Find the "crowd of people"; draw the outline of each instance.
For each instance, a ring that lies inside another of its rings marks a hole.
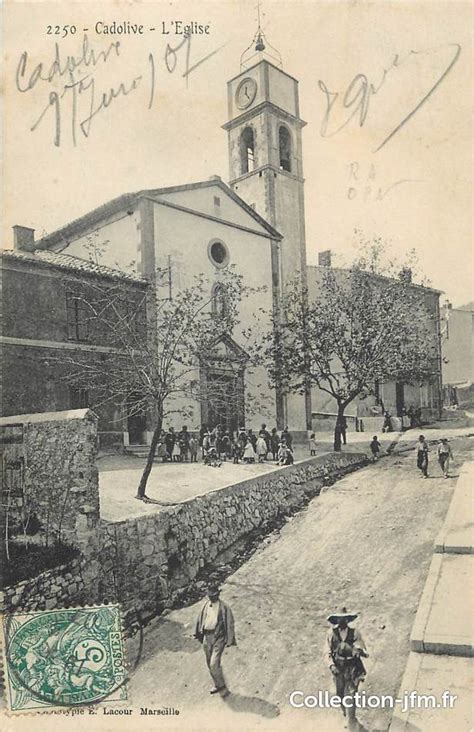
[[[200,453],[203,463],[217,467],[224,461],[231,460],[235,463],[243,462],[248,463],[263,462],[271,460],[281,465],[290,465],[294,463],[293,448],[293,437],[286,426],[280,433],[275,427],[268,431],[266,424],[262,424],[257,434],[253,429],[241,427],[237,432],[232,432],[219,424],[212,428],[203,425],[196,436],[191,433],[186,425],[177,433],[172,426],[167,431],[163,430],[157,449],[157,456],[162,458],[163,462],[197,462]],[[310,440],[310,449],[316,449],[314,433]]]

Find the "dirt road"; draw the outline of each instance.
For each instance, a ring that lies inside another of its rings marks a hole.
[[[457,478],[420,480],[412,452],[393,456],[353,474],[335,484],[285,525],[280,534],[262,548],[224,584],[222,598],[232,606],[236,619],[238,647],[225,650],[224,667],[232,693],[227,701],[209,695],[210,683],[200,645],[191,637],[198,605],[173,612],[149,625],[145,632],[143,653],[130,685],[131,701],[137,715],[139,707],[179,709],[180,716],[141,717],[140,729],[172,728],[175,723],[185,730],[300,730],[308,728],[323,730],[343,729],[341,715],[337,710],[292,709],[287,701],[291,691],[298,689],[309,695],[332,688],[330,675],[322,659],[327,626],[326,615],[343,605],[360,613],[358,625],[366,641],[370,655],[366,663],[368,675],[363,687],[368,693],[396,695],[406,663],[410,631],[431,559],[434,539],[444,520]],[[385,710],[360,711],[361,729],[385,730],[391,717]],[[457,461],[453,470],[457,474],[462,461],[469,458],[469,439],[452,443]],[[137,641],[130,643],[130,659],[135,658]],[[432,475],[439,475],[438,466],[433,466]]]

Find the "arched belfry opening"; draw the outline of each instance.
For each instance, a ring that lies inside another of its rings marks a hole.
[[[279,163],[280,169],[291,172],[291,138],[290,134],[288,130],[285,126],[281,125],[279,128],[278,138],[279,136]]]
[[[241,170],[242,174],[254,171],[255,166],[255,141],[254,132],[252,127],[245,127],[241,134],[240,143],[241,165]]]

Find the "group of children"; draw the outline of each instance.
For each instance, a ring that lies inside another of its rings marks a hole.
[[[222,460],[232,459],[235,465],[241,461],[248,464],[258,462],[262,463],[268,459],[269,455],[281,465],[288,465],[293,463],[292,438],[286,427],[279,436],[276,428],[272,429],[271,434],[264,423],[257,436],[252,429],[240,428],[235,436],[225,432],[219,424],[211,431],[201,430],[202,434],[201,442],[203,462],[212,466],[219,466]]]
[[[157,448],[157,457],[161,457],[163,462],[197,462],[198,448],[198,441],[188,430],[185,424],[179,433],[175,432],[172,426],[166,431],[163,430]]]
[[[222,461],[231,460],[235,463],[243,462],[247,463],[264,462],[270,457],[281,465],[288,465],[294,462],[292,446],[292,437],[287,427],[279,434],[276,428],[268,431],[264,423],[257,436],[252,429],[240,428],[235,436],[220,425],[210,430],[206,425],[202,425],[198,438],[190,433],[185,424],[178,434],[171,426],[167,431],[163,431],[157,449],[157,457],[161,457],[164,462],[197,462],[200,447],[204,464],[216,467],[221,466]]]

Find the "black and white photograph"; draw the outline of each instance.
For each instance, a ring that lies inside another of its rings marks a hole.
[[[55,730],[239,732],[320,730],[324,732],[470,732],[473,728],[474,379],[473,204],[473,2],[469,0],[206,0],[81,1],[5,0],[2,9],[2,177],[0,449],[1,453],[0,722],[7,732]]]

